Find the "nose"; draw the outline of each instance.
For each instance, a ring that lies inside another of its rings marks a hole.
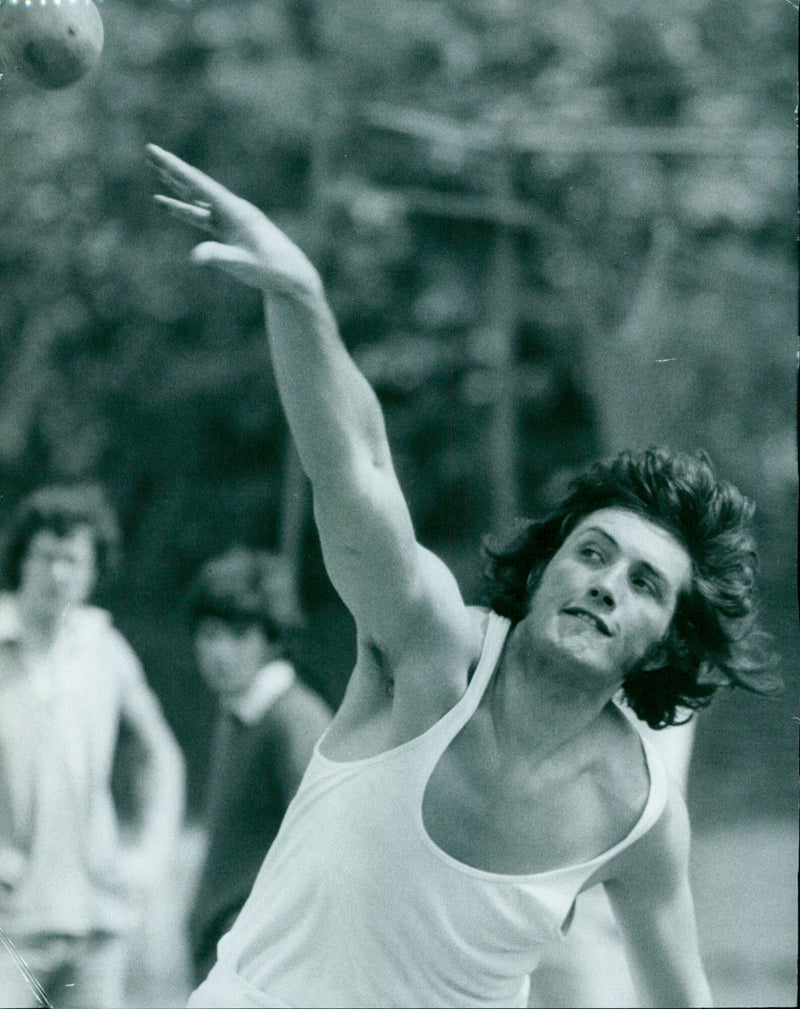
[[[589,597],[595,604],[610,611],[614,609],[616,605],[615,595],[610,585],[605,584],[601,585],[594,585],[589,590]]]
[[[59,559],[55,559],[51,563],[49,567],[50,576],[53,581],[61,585],[65,585],[71,580],[73,573],[69,564]]]

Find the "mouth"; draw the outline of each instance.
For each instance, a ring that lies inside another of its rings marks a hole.
[[[612,632],[610,628],[601,617],[589,610],[579,607],[568,607],[563,610],[564,613],[577,618],[594,627],[605,636],[612,637]]]

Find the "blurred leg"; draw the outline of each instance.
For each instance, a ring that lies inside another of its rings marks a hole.
[[[14,944],[15,956],[3,948],[2,953],[2,968],[0,972],[0,1006],[38,1007],[42,1004],[33,986],[37,983],[50,1002],[58,1007],[58,996],[69,976],[68,964],[73,940],[59,935],[39,935],[17,940]],[[18,958],[25,964],[26,972],[20,967]],[[33,983],[25,974],[33,976]]]
[[[126,943],[120,936],[96,935],[81,941],[75,948],[73,957],[59,979],[58,989],[47,993],[56,1009],[103,1009],[124,1006],[124,977],[126,962]]]
[[[127,946],[121,937],[99,933],[90,937],[47,935],[29,937],[15,944],[15,950],[56,1009],[120,1009],[124,1004],[123,996]],[[27,1009],[41,1005],[32,985],[28,982],[13,956],[3,948],[0,952],[0,1007]]]
[[[0,1009],[27,1009],[41,1005],[13,958],[5,949],[0,949]],[[47,989],[46,978],[35,974],[37,981]]]

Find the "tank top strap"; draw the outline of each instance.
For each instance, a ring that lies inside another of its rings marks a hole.
[[[663,813],[668,801],[669,791],[668,772],[655,746],[633,726],[642,748],[649,778],[649,790],[647,799],[639,818],[627,835],[617,843],[591,860],[563,868],[543,875],[557,877],[577,893],[591,876],[603,865],[632,845],[650,830]],[[572,911],[569,918],[571,922]]]
[[[661,815],[666,804],[669,791],[668,772],[659,752],[653,744],[643,734],[639,735],[650,780],[650,790],[647,804],[640,820],[635,829],[635,837],[630,838],[631,842],[646,832]]]
[[[470,719],[477,709],[497,666],[511,626],[511,620],[490,610],[480,655],[465,692],[460,699],[437,724],[433,729],[438,729],[434,746],[438,757]]]
[[[495,671],[508,635],[511,625],[511,621],[489,609],[486,630],[480,656],[469,682],[465,697],[472,695],[470,699],[473,712],[479,703]]]

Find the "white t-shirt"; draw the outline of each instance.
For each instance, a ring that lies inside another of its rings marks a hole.
[[[144,695],[138,702],[158,707],[134,652],[103,610],[86,606],[69,612],[46,659],[33,663],[21,648],[20,622],[14,595],[0,596],[0,921],[5,932],[15,938],[46,933],[81,935],[97,929],[114,933],[128,928],[135,921],[135,909],[117,870],[118,835],[110,783],[123,699],[133,691]]]

